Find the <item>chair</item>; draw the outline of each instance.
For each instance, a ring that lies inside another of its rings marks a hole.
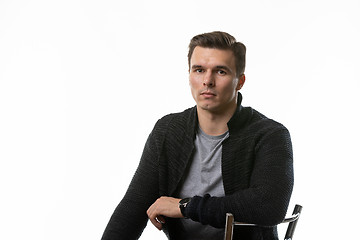
[[[295,205],[294,212],[293,210],[292,216],[289,217],[284,219],[281,223],[289,223],[287,229],[284,240],[292,240],[296,225],[300,216],[302,210],[302,206],[300,205]],[[234,221],[234,217],[232,213],[227,213],[226,216],[226,220],[225,231],[224,240],[232,240],[233,238],[233,230],[234,226],[259,226],[261,225],[246,223],[238,222]]]

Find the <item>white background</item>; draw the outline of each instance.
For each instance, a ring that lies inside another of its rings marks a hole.
[[[156,120],[167,113],[180,111],[194,105],[188,86],[187,65],[187,46],[192,35],[215,30],[227,31],[247,45],[247,80],[242,91],[244,98],[243,105],[251,106],[288,127],[293,139],[296,183],[290,205],[289,214],[295,202],[302,204],[304,209],[295,234],[295,239],[345,239],[357,236],[358,193],[359,171],[359,110],[360,2],[355,0],[329,1],[264,1],[158,1],[108,1],[74,0],[52,1],[0,0],[0,239],[62,240],[99,239],[114,209],[122,197],[136,168],[146,139]],[[149,224],[141,239],[165,239],[164,235]]]

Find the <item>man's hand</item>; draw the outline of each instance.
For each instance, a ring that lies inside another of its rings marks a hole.
[[[178,199],[170,197],[164,197],[164,196],[159,198],[151,205],[147,211],[147,214],[149,218],[152,223],[157,229],[162,230],[162,223],[165,223],[164,215],[165,217],[178,218],[183,218],[183,216],[180,210],[179,205],[179,201],[182,199]]]

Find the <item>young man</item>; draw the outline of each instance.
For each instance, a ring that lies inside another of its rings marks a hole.
[[[242,96],[239,92],[245,81],[245,46],[229,34],[222,32],[212,32],[195,36],[190,42],[188,58],[190,89],[197,106],[180,113],[166,115],[157,122],[146,143],[140,163],[126,194],[116,209],[105,230],[102,240],[138,239],[149,219],[154,226],[165,232],[169,239],[223,239],[226,213],[232,213],[237,221],[254,223],[265,226],[273,226],[281,222],[285,216],[293,187],[292,147],[289,132],[284,126],[266,117],[255,110],[241,105]],[[237,227],[234,231],[234,239],[278,239],[276,227]]]

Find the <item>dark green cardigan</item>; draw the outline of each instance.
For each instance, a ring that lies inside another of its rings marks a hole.
[[[228,123],[229,133],[229,138],[223,142],[222,155],[222,173],[225,193],[225,197],[206,196],[195,196],[187,208],[186,215],[195,221],[221,228],[225,227],[225,217],[227,212],[233,213],[236,221],[254,223],[266,226],[273,226],[281,222],[285,216],[293,187],[293,172],[292,147],[289,132],[284,126],[266,117],[252,108],[241,106],[242,94],[238,96],[238,108]],[[102,240],[138,239],[146,225],[148,220],[146,210],[159,196],[171,196],[176,197],[176,191],[179,186],[181,179],[192,156],[195,134],[198,124],[196,106],[182,112],[165,116],[157,122],[146,143],[139,165],[126,194],[115,210],[103,234]],[[236,227],[234,231],[234,239],[278,239],[276,227]],[[181,239],[181,230],[176,219],[167,219],[163,230],[170,239]]]

